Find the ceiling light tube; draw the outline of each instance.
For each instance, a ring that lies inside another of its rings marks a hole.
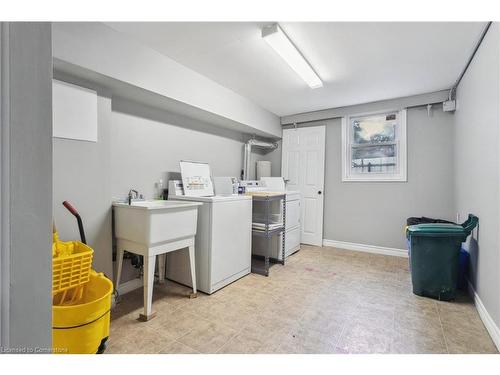
[[[283,59],[312,89],[324,86],[320,78],[316,73],[308,62],[283,31],[278,24],[273,24],[273,25],[262,28],[262,37]]]

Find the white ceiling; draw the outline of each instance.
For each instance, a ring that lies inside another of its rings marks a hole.
[[[431,92],[450,88],[464,66],[483,28],[485,23],[315,23],[309,22],[279,24],[315,69],[325,84],[322,88],[310,89],[261,37],[261,28],[268,23],[175,22],[149,23],[128,23],[106,23],[112,28],[130,35],[142,43],[246,97],[279,116]]]

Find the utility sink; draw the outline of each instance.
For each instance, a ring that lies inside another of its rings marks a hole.
[[[143,256],[144,313],[139,315],[141,320],[146,321],[156,316],[152,309],[152,299],[156,256],[159,258],[158,267],[159,281],[163,282],[165,275],[165,257],[167,253],[187,248],[189,253],[190,265],[189,263],[193,287],[193,292],[191,296],[196,296],[197,292],[196,286],[195,253],[194,245],[197,226],[197,211],[202,202],[191,202],[151,200],[149,201],[132,201],[130,205],[126,203],[113,202],[115,235],[117,242],[117,253],[118,267],[115,288],[119,289],[123,263],[124,253],[126,251]]]
[[[183,238],[190,237],[196,234],[197,212],[197,208],[203,203],[195,202],[182,202],[163,200],[148,200],[144,201],[133,201],[130,206],[126,203],[113,203],[114,209],[115,231],[115,235],[117,239],[123,239],[151,247],[153,245],[177,240]]]

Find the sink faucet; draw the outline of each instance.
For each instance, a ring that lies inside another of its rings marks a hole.
[[[128,204],[131,205],[132,199],[137,199],[139,194],[137,190],[131,189],[128,194]]]

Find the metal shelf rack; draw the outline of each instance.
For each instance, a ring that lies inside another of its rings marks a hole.
[[[259,224],[264,224],[262,229],[257,229],[252,226],[252,235],[266,238],[265,239],[265,246],[264,255],[252,254],[252,265],[251,272],[267,276],[269,276],[269,272],[270,264],[273,263],[285,264],[285,231],[286,209],[286,194],[262,193],[260,194],[252,194],[253,204],[264,204],[264,222],[259,222]],[[282,260],[279,260],[270,256],[271,240],[276,235],[282,235],[282,244],[281,248],[282,256]],[[282,220],[279,227],[275,227],[276,223],[272,222],[271,217],[272,213],[271,208],[271,204],[276,201],[281,201],[282,207]]]

